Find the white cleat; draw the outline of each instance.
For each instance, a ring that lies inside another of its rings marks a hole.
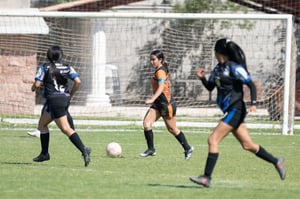
[[[40,135],[40,131],[37,129],[33,130],[35,131],[31,131],[27,132],[27,134],[34,137],[38,137],[39,139]]]

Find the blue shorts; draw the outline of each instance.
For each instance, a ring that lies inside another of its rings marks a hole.
[[[239,124],[243,123],[245,118],[247,114],[245,103],[241,101],[239,101],[229,108],[225,115],[221,120],[225,123],[231,126],[235,129],[236,129],[241,125]]]

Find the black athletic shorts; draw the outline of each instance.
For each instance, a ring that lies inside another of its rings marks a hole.
[[[175,101],[170,102],[172,103],[153,103],[151,107],[152,108],[159,111],[160,115],[164,118],[170,119],[175,116],[176,116],[176,111],[177,107]]]
[[[239,127],[241,123],[243,123],[245,118],[247,114],[245,103],[242,101],[238,101],[230,107],[228,111],[227,111],[225,115],[221,120],[225,123],[231,126],[236,129],[237,128]]]
[[[50,114],[52,119],[56,119],[61,117],[67,114],[67,112],[69,101],[69,96],[67,96],[63,94],[54,94],[47,97],[47,99],[46,104],[47,102],[47,107],[46,111]]]

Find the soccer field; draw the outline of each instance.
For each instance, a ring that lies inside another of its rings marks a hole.
[[[203,173],[207,152],[207,139],[210,128],[200,133],[190,133],[187,129],[183,129],[190,144],[194,146],[195,150],[192,157],[188,162],[184,160],[183,150],[175,138],[168,133],[163,127],[154,128],[155,144],[157,155],[153,157],[141,158],[137,155],[145,150],[146,145],[141,127],[133,126],[105,127],[94,129],[78,129],[79,134],[86,145],[92,148],[90,165],[85,169],[81,155],[77,149],[72,145],[68,138],[55,128],[51,131],[50,144],[51,161],[39,163],[33,162],[32,158],[38,155],[40,151],[40,143],[38,138],[28,136],[25,129],[19,126],[15,128],[0,128],[1,169],[0,198],[102,198],[108,199],[121,198],[147,199],[164,198],[180,199],[184,198],[219,199],[234,198],[253,199],[298,198],[300,193],[300,164],[299,153],[300,138],[297,133],[293,136],[258,134],[252,134],[253,140],[274,154],[284,156],[287,175],[285,180],[281,181],[275,169],[272,165],[261,160],[251,153],[244,151],[234,137],[230,134],[220,145],[220,156],[213,176],[211,188],[205,188],[189,182],[189,176],[199,175]],[[105,155],[105,144],[115,141],[122,145],[123,151],[123,158],[110,158]]]

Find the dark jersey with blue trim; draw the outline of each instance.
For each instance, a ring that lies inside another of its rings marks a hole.
[[[216,65],[210,75],[208,81],[202,80],[205,87],[211,92],[217,86],[217,97],[216,102],[220,108],[224,113],[228,111],[228,108],[232,106],[236,102],[243,99],[244,95],[243,90],[243,84],[246,84],[250,88],[251,94],[251,103],[256,104],[256,89],[249,74],[244,67],[231,61],[226,62],[220,65],[220,63]]]
[[[73,80],[78,77],[79,77],[79,75],[74,69],[74,68],[68,65],[61,62],[59,63],[55,63],[56,67],[55,71],[55,75],[50,75],[49,71],[52,64],[48,63],[40,65],[37,73],[34,80],[42,82],[44,86],[44,95],[46,98],[51,95],[54,94],[64,94],[69,95],[68,80],[69,79]]]

